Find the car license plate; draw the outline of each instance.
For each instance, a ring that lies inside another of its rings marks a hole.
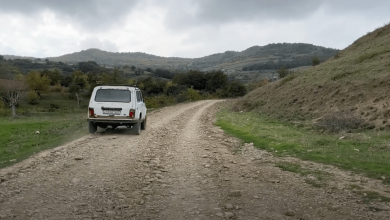
[[[112,115],[120,115],[121,111],[113,110],[103,110],[104,115],[105,114]]]

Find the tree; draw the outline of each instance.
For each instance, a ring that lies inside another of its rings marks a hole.
[[[26,80],[28,85],[29,89],[34,90],[40,97],[41,92],[47,91],[50,84],[50,79],[46,76],[45,75],[41,76],[41,74],[37,71],[31,71],[27,76]]]
[[[19,81],[24,81],[25,80],[25,76],[23,74],[19,73],[14,76],[14,80]]]
[[[11,107],[12,117],[16,117],[16,107],[19,103],[24,98],[26,94],[27,88],[24,81],[20,81],[8,80],[10,82],[6,84],[8,85],[2,85],[0,88],[0,94],[2,99],[5,104]]]
[[[149,95],[158,95],[164,93],[164,90],[166,87],[167,82],[160,80],[153,79],[152,77],[148,77],[148,78],[138,80],[138,84],[140,89],[143,90],[144,94]]]
[[[0,61],[4,60],[4,56],[0,55]]]
[[[41,75],[43,75],[49,78],[50,80],[50,85],[52,86],[56,84],[60,83],[62,76],[59,70],[57,69],[56,69],[53,71],[47,70],[47,69],[43,71]]]
[[[207,81],[206,84],[206,90],[211,91],[209,92],[214,92],[218,89],[222,88],[227,85],[228,80],[227,76],[221,71],[216,71],[218,72],[211,72],[206,74]]]
[[[65,76],[67,77],[63,77],[60,82],[61,86],[68,87],[69,87],[72,82],[72,77],[70,76]]]
[[[133,64],[131,67],[131,71],[132,69],[134,71],[136,68]]]
[[[69,86],[69,90],[72,95],[73,93],[75,98],[76,96],[77,102],[77,106],[80,107],[80,102],[82,101],[82,97],[78,94],[82,91],[88,86],[88,78],[86,74],[81,71],[76,71],[72,73],[72,82]]]
[[[244,96],[247,92],[247,90],[244,84],[239,81],[236,80],[231,82],[224,88],[223,96],[228,97],[235,97]]]
[[[171,81],[167,83],[165,89],[165,94],[168,96],[178,96],[179,94],[187,89],[187,87],[183,85],[179,85],[175,84]]]
[[[174,78],[173,77],[173,82],[181,85],[185,85],[189,88],[193,87],[191,88],[198,90],[204,90],[206,86],[207,79],[205,74],[203,72],[191,70],[186,74],[176,74]]]
[[[283,67],[277,70],[278,75],[279,73],[279,78],[283,78],[287,76],[287,75],[291,73],[286,67],[287,66],[283,66]]]
[[[121,84],[119,83],[123,82],[122,73],[119,68],[116,68],[111,72],[106,73],[108,72],[103,73],[101,78],[104,83],[111,84]]]
[[[100,68],[100,67],[96,62],[92,61],[87,61],[89,62],[79,62],[78,65],[78,69],[83,72],[85,73],[94,71]]]
[[[320,64],[320,62],[319,58],[315,56],[315,57],[312,58],[312,66],[316,66]]]

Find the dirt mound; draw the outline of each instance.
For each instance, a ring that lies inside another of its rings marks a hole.
[[[321,118],[339,112],[351,114],[348,118],[359,118],[363,120],[366,127],[379,129],[390,128],[390,103],[388,90],[390,83],[390,23],[365,35],[327,61],[317,66],[309,68],[304,71],[294,73],[276,82],[255,90],[236,102],[233,108],[237,110],[249,110],[263,112],[273,117],[281,118],[294,121],[303,121]]]

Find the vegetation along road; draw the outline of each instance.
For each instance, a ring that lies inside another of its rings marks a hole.
[[[333,219],[389,219],[390,209],[382,202],[369,207],[361,199],[361,195],[348,188],[355,183],[363,183],[368,191],[376,191],[385,194],[388,189],[380,182],[332,167],[288,157],[275,157],[265,151],[255,149],[252,143],[242,143],[237,139],[227,136],[219,127],[215,126],[215,115],[222,107],[224,101],[206,100],[167,107],[154,111],[149,115],[147,129],[139,135],[133,135],[131,130],[122,129],[110,130],[98,130],[98,134],[88,135],[62,146],[36,154],[27,160],[4,169],[0,170],[0,219],[200,219]],[[284,171],[276,165],[282,162],[300,164],[308,170],[313,169],[325,170],[332,175],[332,180],[326,185],[311,184],[319,180],[315,174],[303,176],[295,173]]]

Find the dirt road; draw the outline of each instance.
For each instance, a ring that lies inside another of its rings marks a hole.
[[[200,101],[161,109],[154,112],[148,116],[147,129],[138,136],[124,129],[102,131],[49,151],[43,152],[17,165],[0,171],[0,219],[160,219],[164,220],[189,219],[241,219],[245,220],[262,219],[388,219],[390,211],[384,207],[380,212],[370,211],[368,206],[361,202],[359,195],[343,188],[331,187],[323,187],[317,188],[305,183],[304,179],[296,174],[283,171],[274,166],[278,159],[263,151],[256,150],[249,143],[243,146],[239,141],[226,135],[217,127],[213,125],[214,114],[218,109],[218,101]]]

